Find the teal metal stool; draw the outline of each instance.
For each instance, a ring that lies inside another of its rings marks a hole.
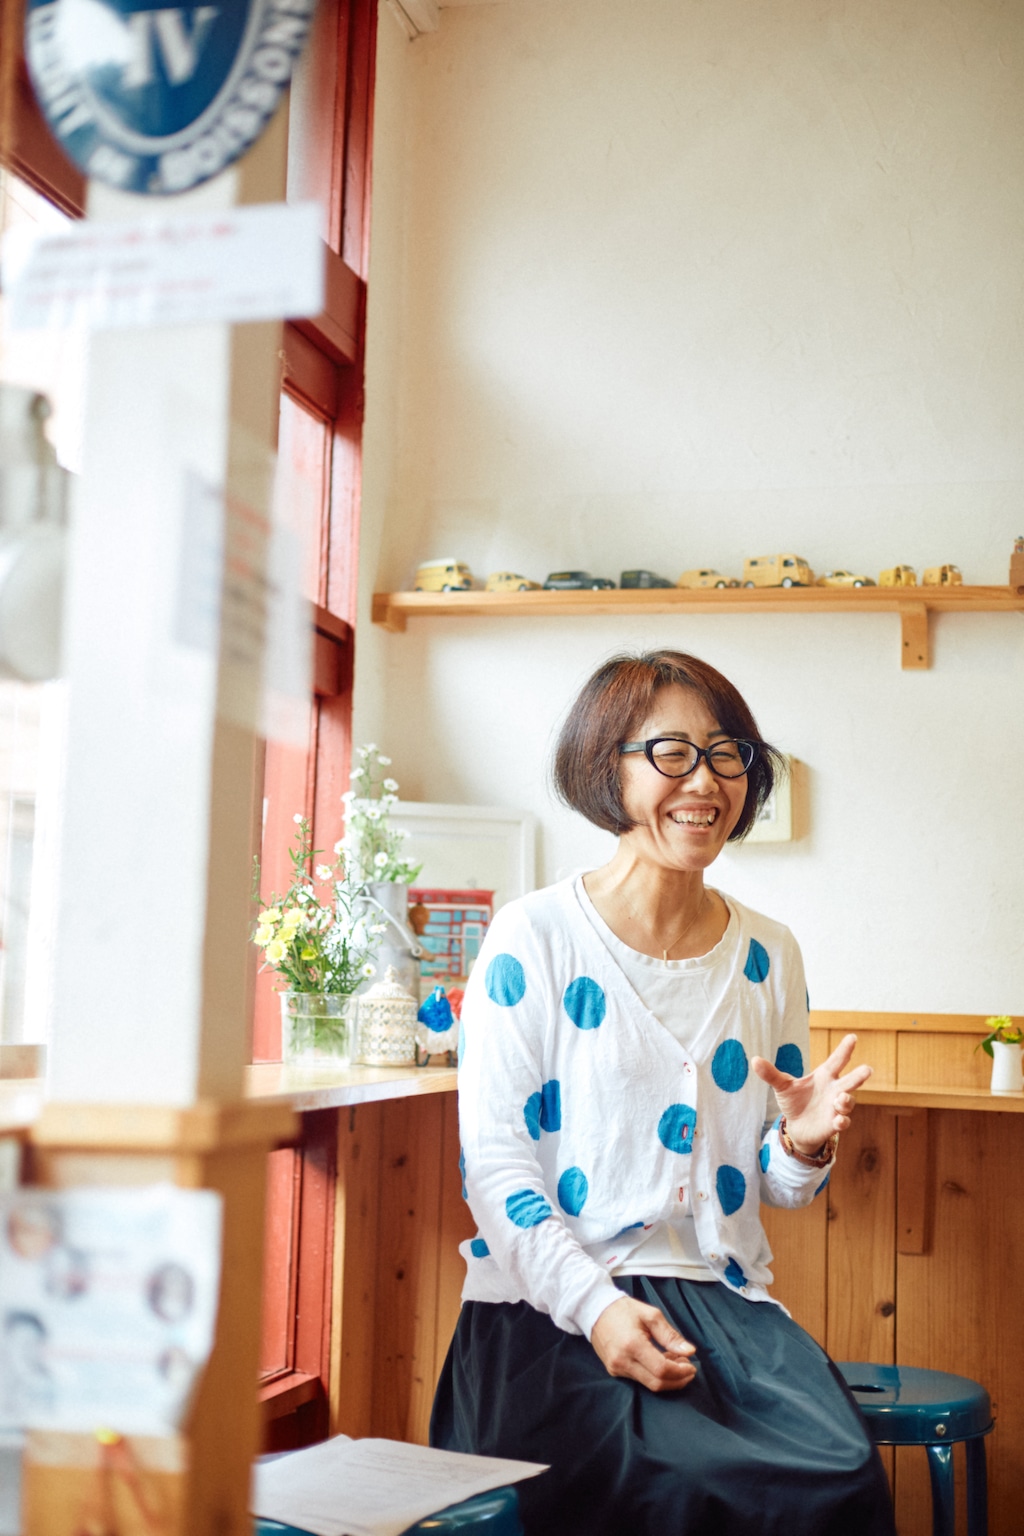
[[[445,1536],[449,1533],[466,1536],[524,1536],[519,1516],[517,1495],[514,1487],[503,1487],[450,1506],[423,1519],[408,1529],[404,1536]],[[257,1517],[254,1527],[254,1536],[309,1536],[296,1527]]]
[[[984,1438],[994,1427],[989,1394],[980,1384],[968,1378],[927,1369],[853,1362],[836,1362],[867,1421],[876,1444],[924,1446],[928,1457],[933,1509],[933,1536],[954,1536],[955,1521],[953,1445],[960,1440],[966,1444],[968,1536],[987,1536],[987,1482]]]

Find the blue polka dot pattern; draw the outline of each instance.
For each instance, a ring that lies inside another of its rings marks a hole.
[[[775,1056],[775,1065],[778,1070],[789,1074],[795,1077],[802,1077],[804,1069],[802,1053],[797,1045],[791,1043],[780,1046]]]
[[[771,1151],[769,1143],[765,1143],[760,1149],[759,1154],[759,1161],[762,1172],[766,1172],[769,1166]]]
[[[606,1013],[606,1001],[604,992],[600,985],[590,977],[584,976],[575,978],[566,988],[563,998],[563,1005],[571,1021],[581,1030],[597,1029],[603,1021]]]
[[[719,1088],[726,1092],[736,1092],[742,1088],[748,1076],[748,1060],[742,1044],[737,1039],[729,1039],[721,1043],[715,1051],[711,1067],[713,1079]]]
[[[829,1183],[832,1169],[829,1169],[821,1183],[817,1187],[814,1192],[815,1196],[823,1192]]]
[[[470,1250],[473,1256],[477,1258],[483,1258],[488,1256],[490,1252],[489,1248],[485,1240],[479,1237],[476,1237],[470,1241]]]
[[[529,1228],[539,1224],[552,1214],[550,1205],[544,1197],[528,1187],[510,1195],[506,1201],[506,1213],[511,1221],[516,1225],[523,1228]]]
[[[541,1131],[552,1133],[558,1132],[561,1128],[561,1115],[560,1082],[556,1078],[542,1085],[542,1089],[529,1097],[524,1106],[524,1117],[527,1129],[533,1140],[539,1140]]]
[[[553,1133],[560,1131],[561,1121],[560,1080],[554,1079],[544,1084],[541,1091],[540,1120],[540,1126],[543,1131]]]
[[[468,1198],[465,1176],[466,1170],[466,1166],[464,1149],[460,1147],[459,1167],[461,1178],[461,1193],[464,1200]]]
[[[578,1216],[587,1199],[589,1190],[588,1180],[582,1170],[575,1166],[565,1170],[559,1179],[557,1189],[559,1204],[570,1216]]]
[[[760,983],[764,981],[769,974],[770,964],[768,953],[758,940],[751,938],[744,970],[744,974],[751,982]]]
[[[723,1212],[727,1216],[734,1214],[742,1206],[746,1193],[746,1179],[740,1170],[731,1165],[720,1165],[716,1177],[716,1189]]]
[[[505,952],[494,957],[489,964],[486,972],[485,983],[488,995],[493,1002],[502,1007],[510,1007],[519,1003],[525,994],[526,986],[525,974],[521,963],[513,956]]]
[[[725,1277],[728,1282],[736,1287],[741,1287],[747,1285],[747,1278],[735,1259],[731,1257],[725,1270]]]
[[[661,1116],[658,1126],[658,1138],[669,1151],[687,1154],[692,1152],[693,1131],[696,1124],[696,1110],[687,1104],[674,1104],[669,1106]]]
[[[778,1131],[781,1126],[783,1117],[780,1113],[773,1122],[772,1129]]]
[[[637,1221],[622,1228],[615,1236],[621,1236],[630,1231],[643,1227],[644,1223],[641,1221]]]

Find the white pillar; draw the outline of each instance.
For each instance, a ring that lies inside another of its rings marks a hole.
[[[83,474],[73,502],[73,536],[66,633],[70,708],[48,1093],[54,1100],[188,1105],[201,1098],[236,1099],[249,1049],[246,995],[254,746],[255,698],[228,645],[203,647],[202,532],[219,489],[242,515],[235,528],[251,528],[246,508],[259,512],[276,438],[280,329],[277,324],[217,325],[100,332],[90,341]],[[282,110],[261,142],[236,169],[158,209],[170,213],[284,199],[286,115]],[[88,216],[115,220],[154,212],[154,202],[93,185]],[[247,554],[260,566],[259,538]]]

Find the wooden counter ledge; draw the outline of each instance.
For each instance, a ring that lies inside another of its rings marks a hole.
[[[457,1085],[457,1070],[453,1067],[426,1067],[418,1068],[354,1066],[338,1070],[290,1068],[281,1063],[261,1063],[246,1068],[245,1094],[248,1098],[286,1104],[298,1112],[344,1107],[364,1103],[454,1091]]]

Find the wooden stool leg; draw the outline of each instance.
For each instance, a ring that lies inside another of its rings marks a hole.
[[[987,1473],[985,1441],[983,1437],[968,1440],[965,1444],[967,1473],[967,1506],[968,1536],[987,1536]]]
[[[933,1506],[933,1536],[955,1536],[954,1466],[951,1445],[929,1445],[925,1447],[928,1457]]]

